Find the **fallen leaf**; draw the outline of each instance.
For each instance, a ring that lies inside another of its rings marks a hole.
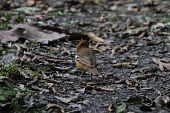
[[[132,79],[127,79],[129,80],[125,80],[125,83],[130,87],[139,87],[140,85],[141,84],[137,83],[138,82]]]
[[[128,29],[128,30],[123,32],[123,36],[127,36],[130,35],[131,36],[140,34],[144,32],[147,32],[145,31],[149,28],[145,27],[138,27],[140,28],[132,29]]]
[[[123,62],[119,63],[113,64],[114,67],[128,67],[130,64],[130,62]]]
[[[47,85],[49,89],[53,87],[54,85],[54,83],[47,83]]]
[[[128,4],[127,11],[131,11],[135,12],[139,11],[139,7],[138,4],[134,3],[132,4]]]
[[[78,90],[78,92],[83,93],[84,93],[88,90],[92,90],[101,91],[107,91],[111,92],[115,90],[111,89],[112,88],[106,88],[94,86],[87,85],[89,86],[87,86],[84,88]]]
[[[159,31],[166,26],[164,25],[166,24],[160,23],[158,23],[154,25],[150,28],[155,32],[158,32]]]
[[[101,38],[92,33],[85,33],[85,35],[86,35],[91,39],[94,41],[99,42],[103,42],[105,41]]]
[[[108,108],[109,112],[113,112],[115,109],[114,105],[112,104],[110,104]]]
[[[161,60],[163,59],[156,58],[152,58],[152,61],[157,64],[158,64],[160,70],[163,71],[164,71],[164,67],[165,68],[168,70],[170,70],[170,63],[165,63],[162,61]]]
[[[12,41],[16,41],[20,38],[24,38],[31,41],[35,42],[39,42],[43,44],[47,44],[52,41],[55,41],[66,36],[65,34],[61,34],[56,32],[48,31],[48,33],[46,32],[42,32],[44,31],[36,27],[26,24],[17,24],[19,25],[14,25],[11,30],[7,31],[0,31],[0,41],[3,42]]]
[[[116,4],[115,4],[109,8],[111,9],[109,10],[114,11],[118,9],[118,5]]]
[[[10,53],[6,55],[6,57],[5,55],[1,61],[0,59],[0,64],[3,65],[11,64],[12,62],[18,59],[18,55],[17,57],[14,53]]]
[[[165,103],[164,98],[162,96],[158,96],[154,101],[154,103],[155,103],[157,107],[162,107]]]
[[[32,88],[39,91],[43,92],[47,92],[45,93],[49,92],[49,89],[41,88],[37,86],[33,85],[30,87]]]
[[[17,8],[16,11],[21,12],[26,12],[24,13],[33,12],[40,12],[42,10],[40,8],[36,7],[19,7],[21,8]]]
[[[58,108],[59,109],[61,113],[65,113],[64,109],[60,106],[56,104],[49,103],[46,107],[46,110],[48,110],[52,108]]]
[[[72,101],[77,99],[79,97],[77,96],[72,96],[69,98],[70,97],[66,98],[57,96],[55,96],[55,98],[63,103],[67,104]]]
[[[8,79],[8,77],[2,76],[0,76],[0,80],[7,79]]]
[[[164,67],[169,70],[170,70],[170,63],[167,63],[161,62]]]
[[[149,106],[143,105],[139,107],[141,111],[149,111],[147,112],[152,111],[153,111],[151,107]]]
[[[134,95],[127,97],[127,98],[126,102],[132,104],[140,104],[142,101],[143,97],[139,95]]]
[[[111,53],[111,57],[114,57],[116,53],[115,49],[112,49]]]
[[[27,2],[28,6],[35,5],[36,1],[39,1],[37,0],[27,0]]]
[[[118,109],[117,107],[116,113],[124,113],[126,110],[126,104],[124,102],[122,105],[118,106]]]
[[[71,103],[69,103],[71,104],[67,107],[75,110],[71,111],[72,112],[76,112],[77,110],[77,112],[82,110],[82,105],[81,104]]]

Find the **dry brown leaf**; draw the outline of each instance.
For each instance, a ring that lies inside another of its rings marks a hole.
[[[133,12],[139,11],[139,7],[138,4],[134,3],[132,4],[128,4],[127,11],[135,11]]]
[[[165,26],[166,25],[162,23],[158,23],[154,25],[153,24],[152,29],[154,29],[155,30],[159,28],[164,28]]]
[[[103,42],[105,41],[101,38],[92,33],[85,33],[85,35],[86,35],[92,40],[96,42]]]
[[[17,48],[16,52],[16,56],[18,56],[21,50],[21,47],[17,44],[15,44],[16,49]]]
[[[56,96],[54,97],[61,102],[66,104],[70,103],[70,102],[78,99],[78,96],[76,96],[66,97],[68,98]]]
[[[160,59],[154,58],[152,58],[153,62],[159,65],[159,69],[162,71],[164,71],[164,69],[163,65],[161,65]]]
[[[158,64],[160,70],[163,71],[164,71],[164,67],[165,68],[169,70],[170,70],[170,63],[165,63],[160,60],[162,59],[156,58],[152,58],[152,61],[157,64]]]
[[[61,34],[56,32],[48,31],[48,34],[47,32],[43,32],[43,30],[27,24],[17,24],[19,25],[14,25],[11,30],[7,31],[0,31],[0,41],[3,42],[12,41],[16,41],[20,38],[24,38],[31,41],[35,42],[39,42],[43,44],[48,44],[49,42],[59,40],[59,39],[64,37],[66,36],[65,34]]]
[[[155,105],[158,107],[162,107],[165,103],[163,96],[158,96],[154,101]]]
[[[41,1],[39,0],[27,0],[28,7],[29,6],[35,5],[37,1]]]
[[[43,79],[48,79],[49,77],[42,71],[41,70],[42,75],[41,73]]]
[[[27,4],[30,6],[35,4],[36,2],[36,0],[27,0]]]
[[[24,50],[23,54],[24,53],[20,59],[22,61],[33,61],[37,58],[37,54],[36,56],[35,54],[30,52],[25,52]]]
[[[167,63],[161,62],[163,66],[164,67],[169,70],[170,70],[170,63]]]
[[[54,85],[54,83],[47,83],[47,85],[49,89],[53,87]]]
[[[109,112],[114,112],[112,111],[116,108],[112,105],[114,104],[110,104],[108,108]]]
[[[115,49],[112,49],[111,53],[111,57],[114,57],[116,53]]]
[[[113,64],[114,67],[126,67],[130,65],[130,62],[123,62],[119,63]]]
[[[49,103],[46,107],[46,110],[48,110],[52,108],[58,108],[59,109],[61,113],[65,113],[64,109],[60,106],[56,104]]]
[[[127,31],[123,32],[123,35],[127,36],[128,35],[134,35],[141,34],[141,33],[146,31],[148,28],[146,27],[138,27],[140,28],[132,29],[128,29]]]
[[[53,87],[51,88],[53,93],[56,94],[57,94],[57,92],[55,88]]]
[[[140,85],[140,84],[136,82],[136,81],[132,79],[127,79],[129,80],[125,80],[125,83],[130,87],[139,87]]]
[[[158,76],[154,76],[153,79],[153,81],[158,81],[159,77],[158,79]]]

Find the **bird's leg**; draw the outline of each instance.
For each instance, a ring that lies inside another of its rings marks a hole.
[[[92,73],[90,73],[90,80],[92,80]]]
[[[82,78],[82,76],[84,72],[84,71],[83,69],[81,75],[80,73],[80,78]]]

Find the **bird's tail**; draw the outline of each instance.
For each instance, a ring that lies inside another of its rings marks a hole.
[[[97,76],[101,76],[101,74],[98,70],[97,68],[92,68],[91,71],[92,74]]]

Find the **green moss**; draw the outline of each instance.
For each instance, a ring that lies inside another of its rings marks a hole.
[[[3,66],[1,71],[0,76],[5,76],[9,78],[13,78],[19,74],[18,67],[19,66],[17,62],[15,61],[14,60],[11,64],[5,65]]]
[[[16,18],[16,22],[24,22],[24,17],[20,15],[19,14]]]
[[[0,98],[0,102],[9,102],[7,101],[11,100],[11,98],[15,97],[16,93],[14,90],[10,89],[6,90],[3,90],[3,92],[1,92],[0,96],[1,94]]]
[[[170,18],[164,18],[160,21],[162,21],[162,23],[170,23]]]
[[[8,14],[5,14],[4,18],[7,20],[11,20],[13,16],[14,15],[10,13],[6,13]]]
[[[9,27],[9,22],[1,22],[0,25],[0,29],[4,29],[8,27]]]

